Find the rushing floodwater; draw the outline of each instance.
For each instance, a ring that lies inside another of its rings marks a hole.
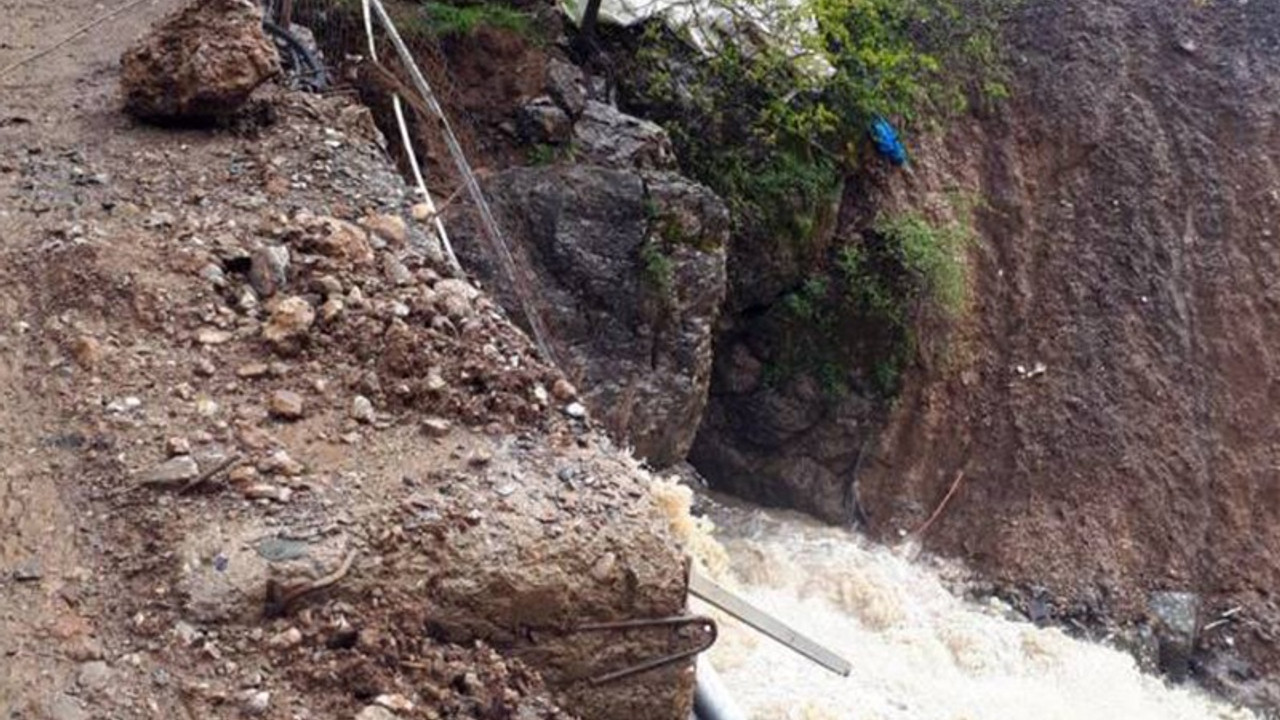
[[[1140,672],[1129,654],[1071,638],[1060,632],[1009,619],[1002,608],[978,606],[949,592],[936,569],[910,559],[909,553],[872,545],[854,535],[790,514],[720,507],[714,517],[716,543],[708,541],[687,519],[677,522],[711,572],[758,605],[852,661],[851,677],[836,676],[728,617],[712,612],[720,621],[722,636],[709,655],[735,699],[750,718],[762,720],[1159,720],[1254,720],[1254,715]],[[669,497],[675,516],[682,501],[678,489]]]

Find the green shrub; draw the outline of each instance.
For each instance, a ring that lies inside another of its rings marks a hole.
[[[419,17],[428,30],[438,36],[443,37],[472,35],[482,27],[506,30],[527,36],[532,36],[532,22],[530,16],[505,5],[495,2],[482,2],[475,4],[453,4],[431,0],[421,4]]]
[[[674,290],[674,268],[673,261],[658,241],[650,240],[640,247],[640,257],[646,277],[654,288],[664,300],[671,298]]]
[[[923,302],[951,317],[961,315],[968,298],[967,272],[963,254],[974,238],[973,229],[958,221],[940,225],[931,223],[918,213],[905,213],[879,218],[873,227],[888,264],[893,265],[889,273],[901,279],[896,290],[887,290],[883,277],[874,277],[875,273],[867,273],[860,248],[849,246],[842,250],[841,266],[850,282],[850,293],[876,310],[884,309],[897,317],[898,323],[905,320],[905,306],[915,302]]]
[[[939,224],[932,223],[920,214],[911,212],[880,217],[859,243],[852,243],[840,249],[836,263],[844,284],[844,299],[853,313],[880,330],[878,346],[873,349],[871,361],[875,383],[881,392],[892,395],[904,367],[922,352],[917,336],[923,326],[944,335],[950,323],[960,318],[969,306],[969,285],[965,252],[975,237],[968,212],[964,211],[962,220]],[[945,348],[944,338],[933,338],[932,347]]]

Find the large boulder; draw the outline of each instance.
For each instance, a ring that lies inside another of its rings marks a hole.
[[[257,5],[249,0],[208,0],[195,3],[166,18],[122,56],[122,82],[126,109],[135,116],[154,121],[204,121],[231,114],[240,108],[256,88],[280,71],[277,51],[261,29],[262,15]]]
[[[726,287],[724,245],[730,225],[726,207],[711,191],[674,173],[615,170],[593,165],[511,169],[492,177],[486,189],[525,282],[542,311],[552,349],[563,369],[583,391],[584,402],[616,437],[633,445],[637,455],[660,467],[682,460],[692,442],[705,404],[712,363],[712,336]],[[461,214],[450,224],[465,265],[489,283],[514,318],[522,320],[520,306],[478,232]]]
[[[669,137],[663,128],[655,123],[623,113],[614,106],[588,99],[573,128],[573,142],[580,156],[593,163],[607,167],[649,169],[673,169],[677,160]]]

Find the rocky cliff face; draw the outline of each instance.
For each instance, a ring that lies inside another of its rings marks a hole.
[[[726,279],[725,247],[730,227],[727,207],[712,191],[671,171],[674,162],[669,139],[660,127],[587,97],[584,75],[569,63],[550,61],[547,74],[547,95],[533,99],[516,113],[524,140],[576,160],[507,170],[490,177],[485,187],[521,276],[515,284],[503,274],[497,253],[469,211],[454,212],[451,223],[464,264],[496,288],[498,297],[514,317],[520,317],[515,288],[521,285],[539,307],[556,361],[582,390],[585,404],[616,438],[632,446],[637,456],[660,468],[685,459],[704,410],[711,375],[713,331],[725,298]]]
[[[1032,2],[1012,31],[1016,84],[1013,101],[916,151],[915,170],[889,178],[873,201],[882,207],[920,206],[956,184],[977,189],[987,204],[978,215],[979,243],[971,255],[976,302],[948,370],[915,368],[856,479],[874,533],[892,537],[920,526],[962,471],[965,481],[925,538],[928,547],[965,558],[998,579],[1050,587],[1050,606],[1139,616],[1154,589],[1189,590],[1203,596],[1202,623],[1237,605],[1249,620],[1220,626],[1200,638],[1200,649],[1229,650],[1235,670],[1217,678],[1266,698],[1255,678],[1275,675],[1277,655],[1269,643],[1280,620],[1273,593],[1280,576],[1280,497],[1276,476],[1280,431],[1272,409],[1280,376],[1277,334],[1280,314],[1280,5],[1268,3],[1075,2]],[[807,418],[787,398],[773,420],[812,461],[761,466],[749,495],[832,512],[864,435],[838,414]],[[703,433],[734,408],[723,400],[738,372],[721,376]],[[724,452],[753,453],[762,443],[744,432]],[[724,362],[740,365],[741,349],[721,346]],[[824,456],[820,448],[843,444],[843,455]]]
[[[488,190],[510,236],[519,243],[514,251],[532,279],[530,286],[542,307],[556,359],[582,390],[587,406],[618,437],[633,445],[637,456],[661,467],[683,459],[690,446],[705,404],[712,356],[712,330],[724,296],[724,240],[729,220],[723,204],[709,191],[673,173],[615,170],[592,165],[508,170],[493,179]],[[467,264],[496,283],[503,282],[475,231],[458,222]],[[510,297],[505,303],[508,308],[519,307]]]

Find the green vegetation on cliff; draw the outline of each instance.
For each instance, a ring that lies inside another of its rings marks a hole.
[[[502,3],[494,2],[482,2],[474,4],[456,4],[433,1],[422,3],[422,19],[435,34],[442,37],[466,35],[472,34],[482,27],[486,27],[511,31],[523,35],[530,35],[532,31],[532,23],[529,15]]]
[[[863,163],[867,127],[877,115],[911,124],[939,120],[977,103],[1007,95],[997,38],[1001,21],[1019,0],[805,0],[778,22],[794,29],[786,35],[803,38],[803,48],[771,43],[729,44],[705,58],[658,23],[649,24],[640,40],[624,89],[630,102],[669,130],[685,171],[710,186],[731,203],[741,226],[758,225],[802,241],[813,228],[814,216],[838,186],[840,179]]]
[[[880,392],[893,394],[901,370],[913,355],[921,318],[954,317],[965,304],[964,238],[971,236],[968,208],[953,208],[960,222],[930,222],[918,212],[873,218],[872,227],[844,229],[831,245],[815,246],[844,182],[872,161],[866,130],[875,117],[888,117],[909,129],[934,128],[976,104],[993,102],[1007,95],[999,38],[1001,24],[1020,0],[803,0],[774,24],[792,43],[749,42],[726,43],[707,58],[658,23],[649,25],[634,47],[621,90],[632,109],[663,124],[671,135],[684,171],[714,189],[731,205],[739,245],[756,251],[814,258],[789,283],[797,289],[784,298],[784,309],[798,326],[807,324],[818,336],[804,340],[790,331],[778,355],[809,358],[798,365],[780,357],[775,377],[789,377],[788,367],[814,373],[813,363],[823,366],[818,376],[841,377],[840,367],[871,368]],[[861,337],[857,352],[840,346],[849,331]]]
[[[932,222],[919,213],[882,215],[857,241],[841,245],[832,270],[812,273],[781,300],[771,317],[776,349],[766,378],[777,385],[803,373],[815,378],[834,400],[848,391],[849,366],[858,367],[864,391],[888,397],[897,393],[902,368],[916,355],[938,353],[937,342],[922,348],[921,330],[941,328],[964,315],[969,303],[967,268],[962,256],[974,238],[967,204],[953,209],[961,219],[943,223]]]

